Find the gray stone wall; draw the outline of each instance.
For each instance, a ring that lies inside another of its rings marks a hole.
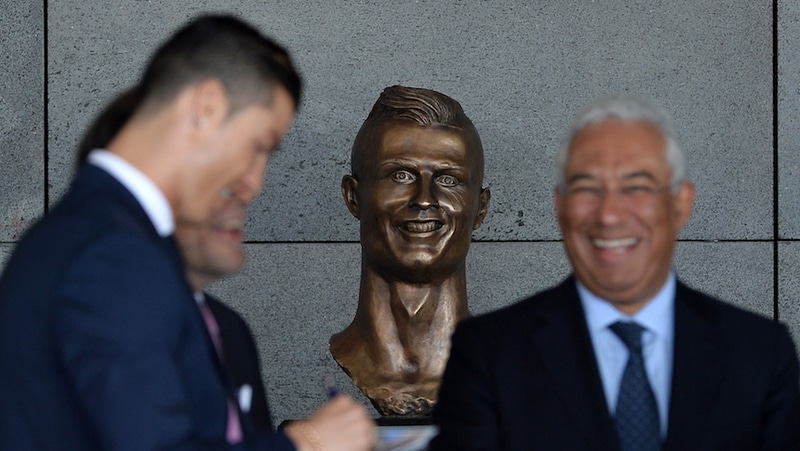
[[[344,208],[338,184],[349,170],[350,144],[381,89],[397,83],[439,90],[459,100],[480,131],[486,151],[486,183],[494,193],[488,219],[476,233],[468,264],[470,306],[474,314],[498,308],[557,282],[570,272],[554,216],[552,159],[567,124],[577,108],[598,95],[625,91],[650,97],[672,112],[687,152],[698,195],[692,219],[681,235],[676,257],[677,272],[689,284],[769,317],[778,313],[800,344],[800,285],[796,277],[800,263],[800,10],[797,1],[721,0],[717,2],[573,0],[558,1],[360,0],[171,1],[15,2],[2,0],[0,83],[0,266],[26,227],[66,190],[73,170],[74,149],[83,130],[106,102],[136,79],[151,50],[185,20],[206,11],[226,11],[246,18],[290,49],[306,80],[306,95],[292,130],[269,166],[264,193],[253,206],[248,221],[247,267],[239,274],[217,284],[210,290],[242,311],[257,335],[275,421],[308,415],[324,398],[322,378],[333,373],[343,389],[366,403],[327,353],[327,338],[347,325],[355,312],[359,271],[358,223]],[[773,68],[773,8],[777,8],[777,74]]]

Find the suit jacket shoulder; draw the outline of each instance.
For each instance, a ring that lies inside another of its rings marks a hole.
[[[679,282],[676,291],[675,318],[675,334],[672,388],[666,449],[723,449],[738,450],[761,449],[800,449],[800,399],[797,355],[789,333],[783,324],[729,304],[693,289]]]

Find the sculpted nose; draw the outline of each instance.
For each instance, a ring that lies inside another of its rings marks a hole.
[[[422,209],[427,209],[438,206],[438,203],[434,191],[433,182],[427,177],[421,177],[420,182],[416,184],[413,196],[410,201],[411,206],[416,206]]]

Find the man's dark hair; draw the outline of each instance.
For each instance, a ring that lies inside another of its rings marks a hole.
[[[483,171],[483,149],[479,135],[471,120],[467,117],[458,101],[444,94],[433,90],[395,85],[384,89],[360,129],[352,147],[351,162],[351,170],[354,176],[358,177],[360,170],[358,166],[362,159],[360,155],[365,146],[372,145],[373,132],[381,125],[391,121],[410,121],[423,126],[452,128],[460,131],[476,148],[476,153],[481,175]]]
[[[179,31],[156,52],[148,66],[141,82],[125,91],[105,107],[85,132],[78,146],[76,163],[78,167],[85,163],[89,153],[95,148],[105,148],[123,127],[140,108],[154,107],[166,103],[186,87],[194,83],[211,78],[219,79],[225,85],[231,106],[231,112],[258,101],[270,102],[269,94],[276,85],[284,87],[298,106],[300,101],[302,86],[302,81],[285,50],[250,26],[232,16],[202,16]]]
[[[80,167],[85,163],[90,152],[95,149],[105,148],[128,121],[138,106],[141,98],[139,85],[136,85],[121,94],[105,107],[85,132],[77,147],[76,167]]]
[[[142,110],[160,106],[174,98],[181,90],[195,83],[210,79],[219,79],[227,91],[231,112],[260,101],[269,105],[273,86],[278,85],[283,86],[294,100],[295,106],[299,106],[302,82],[286,50],[251,26],[233,16],[210,15],[197,18],[176,33],[158,49],[151,59],[140,82]]]

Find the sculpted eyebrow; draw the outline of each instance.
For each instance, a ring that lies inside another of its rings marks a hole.
[[[387,160],[380,163],[378,167],[395,166],[409,167],[414,165],[412,161],[404,159],[390,159],[392,160]]]

